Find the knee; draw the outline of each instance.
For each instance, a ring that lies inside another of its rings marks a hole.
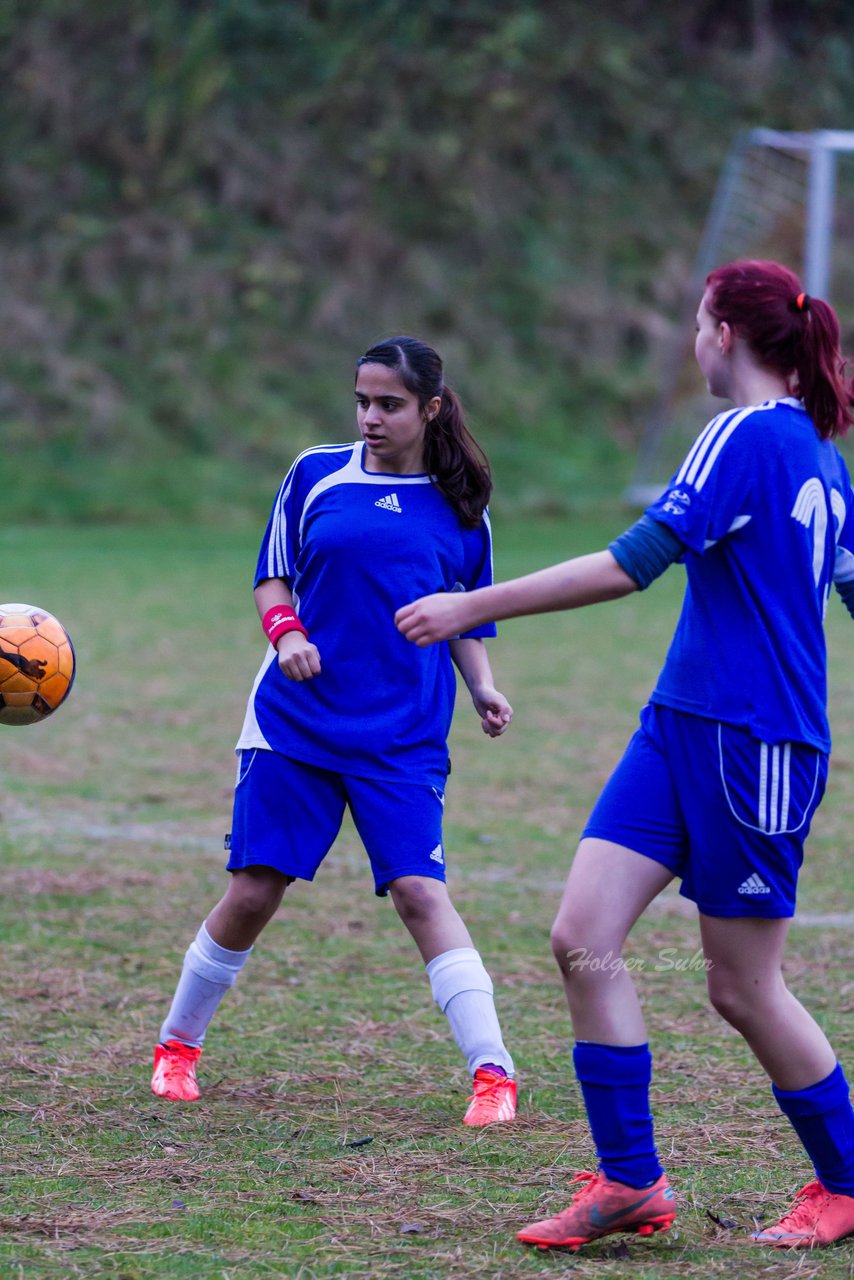
[[[390,890],[395,907],[403,923],[408,926],[429,922],[442,912],[448,900],[446,888],[442,882],[419,877],[405,877],[391,883]]]
[[[563,918],[559,916],[552,926],[550,937],[552,952],[564,979],[570,980],[585,972],[587,966],[581,962],[592,955],[594,950],[586,933],[579,924],[569,917]]]
[[[230,907],[247,920],[266,921],[274,914],[280,903],[285,890],[292,879],[270,869],[234,873],[228,895]]]
[[[743,1030],[749,1026],[754,1018],[759,1005],[765,1003],[765,998],[758,984],[752,984],[731,973],[710,969],[707,982],[709,998],[712,1006],[721,1017],[737,1030]]]

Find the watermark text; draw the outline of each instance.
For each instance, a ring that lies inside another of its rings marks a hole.
[[[565,953],[566,966],[570,971],[585,970],[596,973],[600,972],[612,977],[622,972],[708,972],[712,967],[712,961],[708,960],[700,948],[691,954],[682,953],[678,948],[662,948],[654,958],[615,955],[612,951],[600,954],[583,947],[571,949]]]

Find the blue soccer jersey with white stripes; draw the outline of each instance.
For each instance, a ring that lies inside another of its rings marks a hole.
[[[251,693],[238,748],[267,748],[323,768],[362,777],[389,778],[444,787],[448,766],[447,737],[452,719],[456,682],[447,642],[421,649],[404,639],[394,625],[395,610],[416,598],[439,591],[469,590],[492,583],[492,545],[488,513],[476,529],[465,528],[450,504],[426,475],[394,475],[365,471],[362,443],[312,448],[298,457],[279,490],[259,554],[255,582],[282,577],[293,593],[295,605],[320,655],[322,673],[307,682],[289,682],[280,671],[273,648],[269,648]],[[469,638],[495,636],[494,623],[466,633]]]
[[[832,442],[821,440],[800,401],[787,398],[719,414],[702,432],[662,497],[648,508],[647,515],[671,528],[686,547],[687,588],[680,619],[651,701],[744,727],[766,743],[801,741],[826,751],[830,748],[827,708],[826,655],[823,621],[831,584],[854,580],[854,521],[851,484],[845,462]]]

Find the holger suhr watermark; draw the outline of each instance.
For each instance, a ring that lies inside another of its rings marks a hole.
[[[612,977],[621,972],[641,972],[645,971],[662,972],[708,972],[713,966],[700,949],[689,955],[680,952],[679,948],[662,948],[654,960],[644,957],[624,957],[609,951],[602,956],[582,946],[566,951],[566,966],[571,972],[579,969],[605,973]]]

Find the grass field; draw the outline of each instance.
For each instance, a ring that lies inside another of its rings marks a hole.
[[[517,710],[509,735],[489,743],[461,695],[454,735],[446,830],[452,891],[496,981],[500,1015],[521,1076],[518,1124],[470,1133],[460,1123],[470,1081],[430,995],[422,967],[389,902],[373,898],[366,860],[348,827],[313,886],[294,885],[208,1035],[200,1106],[181,1108],[155,1100],[148,1087],[152,1047],[188,941],[224,886],[222,843],[230,812],[234,741],[263,646],[249,593],[256,537],[210,529],[9,529],[0,532],[1,597],[41,604],[63,618],[76,641],[79,677],[70,702],[46,725],[0,730],[3,983],[0,1277],[104,1277],[120,1280],[242,1280],[257,1277],[412,1277],[416,1280],[528,1277],[852,1277],[854,1241],[812,1257],[767,1253],[742,1243],[755,1222],[773,1217],[811,1173],[742,1042],[705,1006],[695,920],[674,891],[663,894],[631,940],[657,1064],[654,1094],[659,1144],[683,1204],[676,1230],[651,1241],[617,1236],[575,1256],[524,1251],[513,1239],[516,1227],[567,1202],[567,1178],[593,1159],[569,1060],[570,1035],[547,932],[580,825],[628,735],[657,671],[678,609],[682,571],[674,570],[646,595],[579,614],[508,623],[491,647],[496,677]],[[828,620],[835,750],[828,795],[815,824],[788,961],[788,977],[854,1072],[854,886],[850,861],[854,716],[850,623],[837,603]],[[619,513],[608,524],[499,529],[498,574],[504,576],[601,545],[622,526]]]

